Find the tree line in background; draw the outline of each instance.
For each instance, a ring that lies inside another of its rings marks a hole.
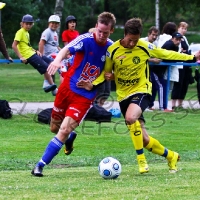
[[[60,34],[65,28],[65,20],[68,15],[73,15],[78,19],[77,30],[81,33],[87,32],[89,28],[94,27],[95,25],[98,14],[104,11],[111,11],[116,17],[118,27],[122,27],[127,20],[133,17],[139,17],[142,19],[144,26],[143,36],[147,35],[147,30],[150,26],[155,25],[155,0],[114,0],[116,1],[108,0],[88,0],[84,1],[80,0],[63,0],[62,18],[60,28]],[[33,15],[35,22],[34,27],[30,30],[31,42],[33,46],[38,44],[42,32],[48,25],[48,19],[50,15],[54,14],[55,10],[56,0],[5,0],[6,6],[1,11],[1,23],[2,29],[7,46],[11,47],[16,31],[20,28],[20,23],[23,15],[28,14]],[[194,0],[193,1],[187,0],[181,1],[167,0],[159,0],[160,22],[160,32],[164,24],[169,21],[175,22],[177,24],[181,21],[186,21],[189,25],[189,30],[200,31],[200,27],[199,23],[200,19],[200,0]],[[111,35],[111,39],[116,40],[123,36],[123,30],[119,29],[119,30],[116,29],[115,33]]]

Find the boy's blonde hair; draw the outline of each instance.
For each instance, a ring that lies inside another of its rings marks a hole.
[[[91,28],[87,31],[90,33],[92,33],[96,32],[96,28]]]

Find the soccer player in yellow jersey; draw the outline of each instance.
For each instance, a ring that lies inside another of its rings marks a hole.
[[[189,61],[194,62],[200,59],[200,51],[193,55],[182,54],[177,52],[158,48],[151,43],[139,39],[142,33],[142,28],[143,28],[141,19],[137,18],[132,18],[126,22],[124,29],[124,38],[117,41],[108,47],[105,67],[105,78],[108,80],[115,79],[116,87],[117,99],[119,102],[121,111],[124,117],[132,139],[132,141],[136,151],[139,168],[139,173],[147,173],[149,169],[144,153],[143,147],[152,152],[161,156],[163,156],[167,159],[170,173],[176,173],[178,170],[176,165],[179,158],[179,154],[166,148],[157,140],[149,135],[144,127],[144,123],[145,121],[142,113],[149,105],[151,94],[152,83],[150,81],[149,67],[148,60],[150,57],[156,58],[172,60]],[[78,86],[89,90],[96,88],[97,84],[101,83],[104,78],[103,72],[96,80],[91,83],[89,80],[84,80],[80,81]]]
[[[117,99],[119,102],[121,111],[124,117],[132,139],[133,144],[136,150],[137,157],[140,173],[147,173],[149,169],[144,153],[143,147],[152,152],[161,156],[163,156],[167,159],[170,173],[176,173],[178,170],[176,165],[179,158],[179,154],[166,148],[157,140],[149,135],[144,127],[144,122],[145,122],[142,112],[148,107],[150,99],[152,84],[150,79],[148,59],[152,57],[163,59],[174,60],[189,61],[194,62],[200,59],[200,52],[198,52],[194,55],[189,55],[158,48],[151,43],[139,39],[142,32],[142,21],[138,18],[132,18],[126,22],[124,29],[124,38],[117,41],[108,47],[105,68],[105,78],[108,80],[115,79],[116,87]],[[89,87],[89,83],[82,83],[84,88],[90,89],[102,81],[102,76],[97,79]]]

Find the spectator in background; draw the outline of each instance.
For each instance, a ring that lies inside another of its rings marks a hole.
[[[172,103],[172,109],[175,110],[179,108],[183,108],[183,100],[185,99],[186,93],[187,93],[189,84],[194,82],[192,75],[192,71],[191,67],[187,66],[184,66],[180,65],[178,69],[179,71],[179,80],[178,82],[174,82],[174,84],[171,95]],[[183,53],[190,54],[191,54],[189,51],[189,44],[185,35],[187,31],[188,25],[186,22],[180,22],[178,26],[178,32],[182,35],[181,42],[179,46],[179,51]],[[176,104],[177,102],[177,106]]]
[[[148,36],[140,39],[142,39],[142,40],[152,43],[156,46],[158,45],[158,39],[159,33],[159,29],[154,26],[153,26],[149,28],[148,32]]]
[[[150,74],[152,85],[152,94],[149,106],[150,107],[146,110],[154,110],[153,105],[154,107],[154,102],[156,97],[157,91],[158,93],[159,108],[162,109],[163,107],[162,95],[163,91],[162,85],[159,80],[159,78],[151,69],[155,66],[150,64],[149,63],[150,70]],[[148,31],[148,36],[144,38],[140,38],[143,40],[152,43],[157,47],[158,39],[157,41],[159,34],[159,30],[154,26],[152,26]],[[149,62],[152,62],[156,64],[158,64],[163,60],[156,58],[148,58]]]
[[[51,15],[48,20],[48,28],[44,30],[41,36],[39,43],[39,50],[42,55],[48,56],[53,53],[57,53],[59,52],[61,48],[59,46],[59,40],[58,35],[56,31],[58,28],[60,24],[60,17],[56,15]]]
[[[69,15],[66,19],[65,23],[66,27],[66,30],[63,31],[62,36],[62,40],[65,46],[79,35],[79,33],[76,29],[75,31],[77,24],[77,20],[73,15]]]
[[[162,47],[164,49],[170,50],[178,52],[179,50],[179,46],[181,42],[182,37],[183,38],[181,34],[177,32],[176,32],[172,34],[172,38],[164,43]],[[171,69],[170,69],[171,71],[170,73],[171,77],[170,75],[170,79],[172,86],[170,87],[174,88],[173,87],[174,82],[178,82],[179,80],[178,66],[172,66],[169,68],[174,68],[178,69],[175,71],[175,69],[173,73]],[[165,83],[163,97],[164,97],[164,109],[167,109],[167,96],[166,98],[167,91],[166,93],[167,87],[167,83],[165,79],[164,83]],[[168,112],[172,112],[174,110],[168,110]],[[165,62],[168,62],[168,60],[165,60]],[[164,67],[166,68],[169,66]]]
[[[6,59],[10,61],[11,62],[13,62],[13,59],[9,56],[6,46],[5,40],[4,40],[1,28],[0,29],[0,50],[2,54],[5,58]]]
[[[159,37],[157,45],[158,47],[162,47],[163,45],[166,41],[171,39],[172,38],[172,34],[177,31],[177,25],[173,22],[167,22],[163,27],[161,34]]]
[[[170,112],[173,110],[168,109],[167,106],[167,98],[166,96],[167,92],[167,88],[166,81],[164,77],[165,74],[168,68],[168,66],[156,66],[154,65],[151,69],[152,72],[157,75],[157,76],[159,80],[159,95],[160,93],[159,102],[159,109],[164,111],[165,112]],[[157,47],[162,47],[164,43],[172,38],[172,34],[177,31],[177,25],[173,22],[168,22],[163,26],[161,34],[162,33],[159,37],[157,45],[159,46]],[[177,67],[173,70],[178,71]],[[173,74],[173,73],[174,72],[170,73]]]
[[[78,36],[79,36],[79,32],[76,29],[77,24],[77,20],[73,15],[69,15],[66,19],[65,21],[66,31],[65,29],[62,33],[62,40],[65,46],[73,40]],[[72,64],[74,59],[74,55],[71,55],[71,54],[64,60],[69,60],[67,61],[68,69]],[[65,75],[65,73],[62,73],[63,78]]]
[[[24,15],[20,24],[21,28],[16,32],[12,47],[16,54],[24,64],[29,64],[35,68],[42,76],[43,73],[45,79],[51,84],[43,89],[45,92],[49,92],[54,90],[58,87],[54,84],[52,77],[48,74],[47,69],[52,60],[44,56],[42,56],[40,52],[32,48],[31,44],[30,43],[30,36],[28,31],[33,27],[34,21],[33,16],[26,14],[28,15]]]
[[[10,61],[11,62],[13,62],[13,60],[9,55],[7,50],[5,41],[3,37],[3,34],[0,26],[0,51],[5,58],[6,59]],[[5,5],[5,3],[1,2],[0,3],[0,11]]]
[[[51,15],[48,20],[48,28],[43,31],[39,42],[39,52],[43,55],[53,59],[52,56],[53,54],[57,54],[61,48],[59,46],[59,39],[58,35],[56,31],[58,29],[60,22],[60,17],[56,15]],[[46,80],[44,80],[43,87],[44,88],[50,85],[48,81]],[[55,96],[57,92],[57,87],[56,89],[52,91],[52,95],[54,95]],[[55,81],[55,76],[54,79],[53,77],[54,81]],[[60,78],[61,79],[60,82],[63,80]]]

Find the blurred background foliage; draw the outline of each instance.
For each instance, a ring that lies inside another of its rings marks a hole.
[[[98,14],[104,11],[109,11],[116,15],[117,25],[114,32],[110,38],[116,40],[123,37],[123,26],[126,21],[127,20],[133,17],[139,17],[142,19],[144,26],[142,37],[147,35],[148,28],[155,24],[155,0],[117,0],[113,1],[109,0],[88,0],[84,1],[80,0],[64,0],[64,7],[62,11],[62,16],[59,37],[65,28],[65,20],[68,15],[73,15],[78,19],[77,29],[80,33],[84,33],[88,31],[88,29],[95,26],[96,21]],[[8,50],[11,46],[16,32],[20,27],[20,23],[23,15],[30,14],[34,17],[35,23],[32,29],[30,30],[31,44],[34,48],[37,48],[41,33],[48,27],[48,19],[50,15],[54,14],[56,0],[4,0],[3,2],[7,4],[1,11],[1,26]],[[171,21],[177,24],[182,21],[186,21],[189,25],[187,36],[189,43],[200,43],[200,23],[199,25],[200,17],[200,0],[195,0],[191,1],[187,0],[183,1],[165,0],[159,0],[160,24],[160,32],[165,23]],[[60,37],[60,45],[62,48],[63,44]]]

